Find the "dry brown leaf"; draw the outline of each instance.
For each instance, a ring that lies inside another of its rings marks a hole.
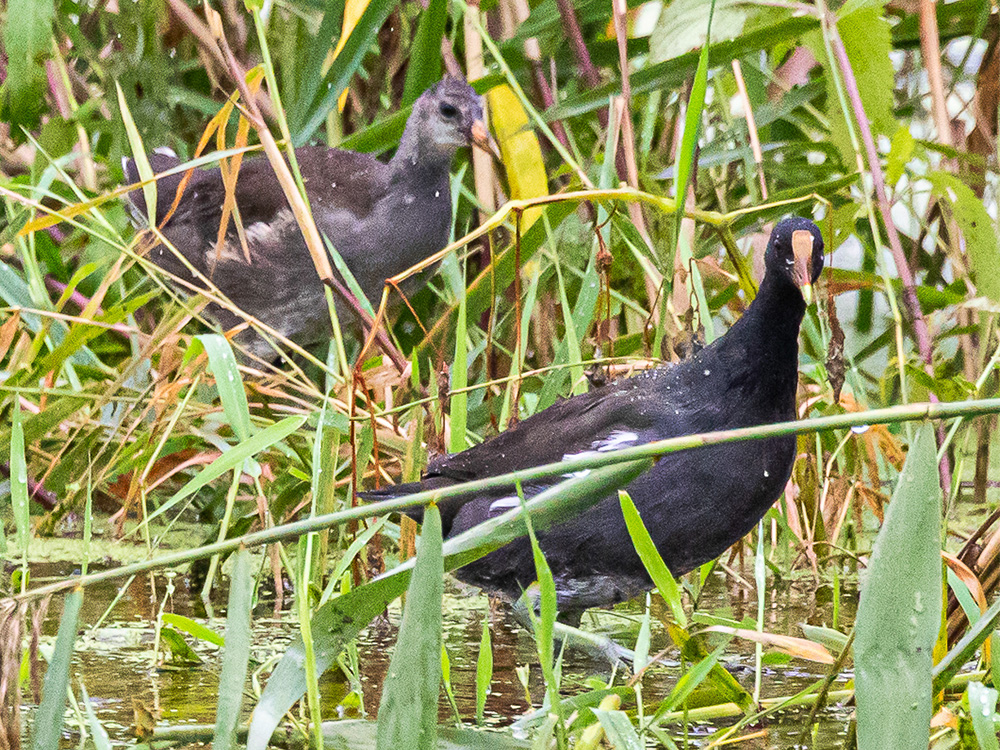
[[[833,664],[835,659],[824,646],[808,639],[726,626],[709,626],[702,632],[715,632],[727,634],[775,648],[779,651],[797,657],[824,664]]]

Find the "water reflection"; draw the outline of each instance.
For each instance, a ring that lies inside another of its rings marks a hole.
[[[214,721],[221,653],[217,648],[185,636],[202,660],[201,665],[176,667],[153,660],[154,624],[159,609],[198,620],[220,634],[224,629],[226,591],[216,591],[214,617],[208,618],[190,577],[160,575],[136,577],[120,590],[113,582],[87,588],[80,620],[82,628],[74,660],[74,689],[83,682],[94,702],[95,712],[115,741],[130,740],[134,700],[158,716],[161,724],[210,724]],[[451,581],[446,588],[444,643],[449,655],[452,686],[459,713],[466,723],[474,719],[476,666],[483,621],[488,618],[492,635],[494,675],[485,713],[487,725],[504,727],[542,704],[544,686],[533,640],[503,609],[491,608],[485,595]],[[801,635],[798,623],[830,626],[833,610],[829,587],[816,589],[812,580],[774,585],[767,595],[765,628],[772,633]],[[841,747],[850,711],[833,706],[824,713],[813,744],[807,711],[785,711],[770,721],[764,737],[740,745],[753,748]],[[357,643],[363,706],[369,717],[374,716],[398,631],[399,603],[363,632]],[[254,613],[253,670],[269,666],[295,636],[298,629],[290,614],[273,617],[273,596],[262,595]],[[700,595],[699,610],[739,621],[756,616],[756,594],[733,575],[711,575]],[[796,659],[764,668],[762,697],[795,694],[823,676],[823,666]],[[583,619],[585,628],[609,634],[629,649],[634,646],[642,610],[641,602],[632,602],[610,611],[592,611]],[[612,667],[606,660],[574,651],[566,654],[562,670],[564,695],[582,692],[611,677]],[[336,667],[320,680],[324,716],[329,719],[360,715],[342,702],[350,690],[350,680]],[[653,665],[643,679],[643,695],[648,705],[669,694],[679,675],[675,652],[669,649],[664,664]],[[726,666],[747,685],[753,685],[754,644],[734,639],[726,649]],[[71,574],[71,566],[50,563],[31,566],[34,583]],[[57,597],[51,601],[43,626],[44,635],[55,636],[63,602]],[[840,629],[853,620],[857,593],[842,596],[839,609]],[[650,653],[670,647],[662,627],[654,627]],[[438,708],[440,724],[454,724],[454,713],[444,694]],[[693,741],[710,734],[722,725],[690,725],[688,737]],[[529,664],[527,684],[530,702],[517,671]],[[616,685],[629,677],[626,668],[618,669]]]

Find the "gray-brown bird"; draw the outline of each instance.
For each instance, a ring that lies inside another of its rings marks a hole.
[[[406,270],[446,246],[453,218],[449,174],[457,149],[470,144],[496,150],[483,121],[482,100],[464,80],[449,76],[419,96],[413,107],[396,153],[386,164],[368,154],[316,146],[298,148],[296,155],[317,227],[339,252],[367,298],[377,305],[386,279]],[[324,290],[291,209],[267,159],[247,158],[239,172],[235,196],[249,251],[248,263],[232,219],[222,248],[216,246],[226,190],[219,169],[195,170],[172,216],[162,228],[164,235],[195,269],[210,279],[237,307],[305,348],[330,338],[331,330]],[[193,276],[168,247],[155,246],[149,256],[159,267],[189,282]],[[156,221],[168,214],[183,172],[158,180]],[[250,328],[236,338],[253,355],[268,362],[276,358],[276,351]],[[244,322],[242,317],[214,303],[208,313],[227,329]],[[176,156],[155,153],[149,159],[157,174],[180,165]],[[144,193],[138,189],[128,194],[134,215],[143,223],[147,214]],[[134,160],[124,159],[125,178],[132,184],[140,179]],[[354,324],[354,314],[340,313],[341,324]]]

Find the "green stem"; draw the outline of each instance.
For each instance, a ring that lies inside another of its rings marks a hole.
[[[659,456],[681,450],[753,439],[764,439],[794,434],[802,434],[876,424],[894,424],[925,419],[936,420],[967,416],[1000,413],[1000,398],[957,402],[911,404],[860,412],[676,437],[594,456],[584,456],[434,490],[427,490],[404,497],[369,504],[318,516],[229,539],[192,550],[173,552],[153,559],[83,576],[74,577],[34,589],[14,597],[16,601],[35,599],[57,592],[136,574],[150,570],[182,564],[246,546],[254,547],[343,524],[349,521],[389,514],[409,507],[482,492],[548,477],[559,476],[620,463]]]

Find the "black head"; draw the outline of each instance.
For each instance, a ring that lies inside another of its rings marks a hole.
[[[471,144],[490,150],[494,147],[485,123],[481,98],[467,82],[458,77],[448,76],[424,92],[415,103],[407,128],[416,127],[420,142],[432,150],[449,153],[460,147]]]
[[[776,225],[770,237],[765,256],[766,273],[776,273],[786,278],[801,291],[807,303],[811,301],[812,285],[817,281],[824,266],[824,244],[820,230],[815,223],[808,219],[797,217],[792,217],[783,220]]]

